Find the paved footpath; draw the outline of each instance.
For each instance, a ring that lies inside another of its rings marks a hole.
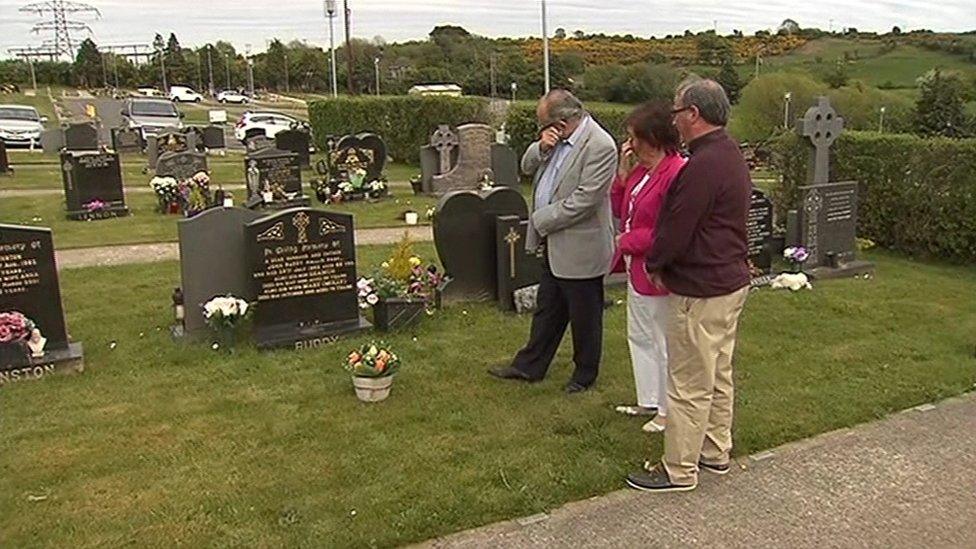
[[[178,244],[174,242],[147,244],[110,246],[93,248],[81,248],[56,251],[56,259],[59,270],[95,266],[105,266],[178,260],[179,256]],[[371,245],[396,243],[401,239],[405,230],[409,232],[411,239],[417,242],[433,241],[431,226],[416,226],[412,227],[362,229],[356,230],[356,245]]]
[[[872,423],[827,434],[738,461],[734,471],[725,477],[703,476],[698,489],[692,493],[654,494],[625,490],[568,505],[547,515],[500,523],[424,543],[426,548],[534,547],[732,547],[904,547],[949,548],[976,547],[976,394],[972,393],[934,406],[927,405]]]

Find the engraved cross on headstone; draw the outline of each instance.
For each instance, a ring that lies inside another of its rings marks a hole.
[[[441,124],[431,137],[431,146],[439,153],[440,163],[440,174],[447,174],[451,169],[451,155],[453,150],[459,146],[459,138],[457,133],[451,130],[449,126]]]
[[[300,212],[293,217],[292,224],[298,231],[297,238],[297,243],[302,244],[307,243],[308,240],[307,235],[307,229],[310,223],[309,217],[305,212]]]
[[[509,245],[510,263],[510,278],[514,280],[516,277],[516,250],[517,244],[521,239],[521,235],[511,226],[508,233],[503,240]]]
[[[797,130],[800,135],[808,138],[815,149],[812,184],[829,183],[829,148],[844,130],[844,119],[838,116],[827,97],[820,96],[817,105],[808,109],[803,118],[799,121]]]

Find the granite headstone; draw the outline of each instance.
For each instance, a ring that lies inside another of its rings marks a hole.
[[[305,168],[310,166],[310,156],[311,136],[309,132],[298,129],[289,129],[278,133],[275,137],[275,148],[295,153],[298,157],[300,167]]]
[[[245,229],[247,255],[253,295],[257,296],[254,320],[254,335],[258,348],[290,347],[296,349],[309,349],[331,342],[339,335],[366,329],[370,325],[361,317],[358,305],[355,237],[352,215],[296,207],[249,223]]]
[[[63,129],[63,136],[64,148],[69,151],[93,151],[99,149],[98,129],[93,123],[84,123],[70,124]]]
[[[190,178],[200,172],[209,172],[206,155],[202,153],[185,151],[183,152],[168,152],[161,155],[157,162],[156,175],[162,177],[172,177],[178,180],[182,180]]]
[[[87,152],[72,152],[66,151],[61,154],[62,176],[68,220],[92,220],[126,216],[130,214],[126,205],[122,177],[121,166],[118,153],[93,151]],[[92,207],[101,202],[101,207]]]
[[[495,234],[497,265],[496,275],[497,283],[497,297],[499,309],[508,311],[515,310],[514,293],[519,290],[539,283],[542,275],[542,259],[537,252],[527,251],[525,244],[528,227],[528,220],[515,215],[497,217]]]

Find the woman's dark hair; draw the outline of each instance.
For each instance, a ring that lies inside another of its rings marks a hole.
[[[661,149],[670,154],[679,151],[681,144],[679,135],[673,123],[672,107],[670,103],[662,101],[651,101],[638,106],[628,117],[626,121],[626,127],[631,129],[636,137],[654,147]]]

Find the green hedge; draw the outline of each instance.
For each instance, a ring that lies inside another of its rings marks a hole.
[[[851,131],[841,135],[832,148],[831,181],[853,180],[860,182],[859,236],[868,238],[885,247],[915,255],[932,256],[963,262],[976,262],[976,139],[956,140],[941,138],[923,138],[906,134],[884,134]],[[807,163],[811,150],[798,136],[788,135],[780,138],[774,145],[774,158],[783,177],[780,185],[775,189],[773,198],[780,216],[792,205],[797,203],[797,187],[807,184]]]
[[[531,143],[535,141],[538,135],[538,129],[536,111],[537,103],[519,102],[511,105],[509,109],[506,124],[506,130],[510,136],[510,146],[520,157]],[[626,135],[625,121],[634,107],[620,105],[594,104],[587,106],[587,109],[596,120],[621,142]]]
[[[419,148],[428,143],[431,135],[440,123],[455,126],[473,122],[488,123],[489,117],[487,101],[479,98],[466,98],[415,96],[393,96],[363,97],[343,97],[312,102],[309,106],[309,115],[318,148],[323,149],[327,135],[338,135],[355,134],[368,131],[380,135],[387,144],[389,154],[394,160],[419,165]]]

